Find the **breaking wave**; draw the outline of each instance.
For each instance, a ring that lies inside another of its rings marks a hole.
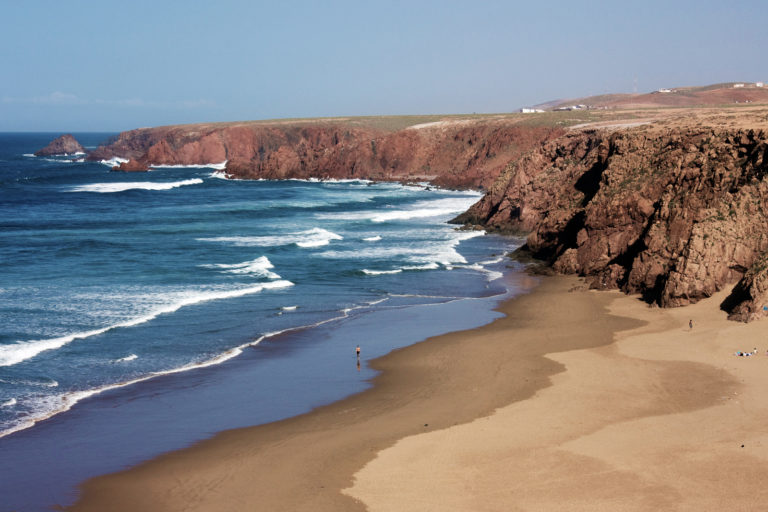
[[[317,227],[306,231],[269,236],[245,236],[200,238],[196,240],[211,242],[221,242],[231,244],[235,246],[244,247],[254,246],[257,247],[268,247],[289,245],[294,244],[299,247],[306,248],[318,247],[327,245],[333,240],[343,240],[342,236],[327,230]]]
[[[172,182],[130,182],[108,183],[96,183],[69,188],[69,192],[84,192],[107,193],[123,192],[129,190],[151,190],[155,191],[164,190],[168,190],[184,186],[202,184],[204,180],[197,178]]]
[[[218,269],[224,273],[243,275],[249,275],[255,277],[262,277],[272,279],[280,279],[280,275],[270,270],[275,267],[266,256],[262,256],[253,260],[240,263],[230,264],[208,264],[200,265],[200,267],[207,268]]]
[[[107,166],[111,168],[117,166],[118,166],[123,163],[128,163],[129,159],[118,157],[113,157],[113,158],[106,160],[100,160],[99,163]]]
[[[362,211],[352,213],[348,212],[332,213],[319,213],[314,216],[319,219],[340,220],[348,219],[367,220],[375,223],[433,217],[448,215],[454,215],[466,211],[481,196],[476,194],[457,198],[448,198],[416,202],[411,209],[396,209],[383,211],[379,210]]]
[[[223,170],[226,168],[227,160],[220,163],[198,164],[152,164],[148,165],[149,168],[160,169],[173,169],[196,168],[208,168],[218,170]]]
[[[117,328],[131,327],[148,322],[164,314],[172,313],[184,307],[204,302],[238,297],[261,292],[266,289],[273,289],[289,287],[294,285],[290,281],[280,280],[237,289],[221,291],[197,291],[184,294],[174,302],[163,306],[145,315],[109,326],[50,339],[19,341],[13,344],[0,345],[0,366],[11,366],[32,358],[45,351],[61,348],[75,340],[96,336]]]

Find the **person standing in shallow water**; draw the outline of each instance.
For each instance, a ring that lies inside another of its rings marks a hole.
[[[360,356],[361,350],[359,345],[357,345],[356,350],[356,366],[358,371],[360,371]]]

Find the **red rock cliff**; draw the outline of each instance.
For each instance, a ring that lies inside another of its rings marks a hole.
[[[768,314],[762,305],[768,305],[768,208],[768,186],[764,179],[768,170],[768,136],[764,131],[744,130],[686,129],[662,132],[596,132],[574,133],[546,143],[507,166],[486,196],[456,221],[482,224],[496,230],[529,232],[526,246],[535,256],[550,262],[556,271],[582,274],[594,288],[619,288],[629,293],[641,293],[645,299],[663,306],[677,306],[692,303],[709,296],[727,285],[737,284],[723,306],[732,319],[746,321]]]
[[[521,117],[470,119],[438,121],[394,130],[387,130],[361,124],[334,121],[237,123],[175,126],[140,129],[122,133],[115,141],[90,153],[88,160],[99,160],[119,157],[131,159],[117,170],[145,170],[152,164],[206,164],[227,161],[226,172],[231,177],[248,179],[321,178],[359,178],[401,181],[427,181],[440,186],[466,188],[484,188],[490,186],[507,163],[544,141],[565,133],[559,128],[524,126],[520,124]]]

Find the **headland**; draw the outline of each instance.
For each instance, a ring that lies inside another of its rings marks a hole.
[[[375,361],[381,373],[371,390],[284,422],[221,433],[188,449],[165,455],[128,471],[89,481],[75,510],[235,510],[255,506],[272,510],[544,510],[755,509],[765,498],[759,480],[768,468],[768,442],[762,432],[768,404],[760,391],[765,385],[766,348],[757,320],[768,313],[768,238],[765,234],[768,160],[768,107],[757,98],[732,99],[743,88],[729,84],[715,89],[657,91],[660,104],[609,98],[586,109],[460,118],[423,119],[378,131],[341,120],[242,123],[144,129],[125,133],[87,158],[126,158],[118,170],[145,169],[153,165],[227,161],[225,173],[234,178],[356,178],[415,181],[488,190],[486,197],[455,222],[499,231],[529,234],[521,255],[538,259],[546,273],[580,275],[543,277],[532,292],[500,306],[506,317],[482,328],[436,337]],[[249,139],[242,155],[219,143],[231,129]],[[685,99],[668,105],[671,93]]]

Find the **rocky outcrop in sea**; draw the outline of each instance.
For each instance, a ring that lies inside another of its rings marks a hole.
[[[80,153],[85,154],[85,148],[70,134],[65,134],[55,139],[44,148],[34,153],[37,156],[71,155],[73,154]]]

